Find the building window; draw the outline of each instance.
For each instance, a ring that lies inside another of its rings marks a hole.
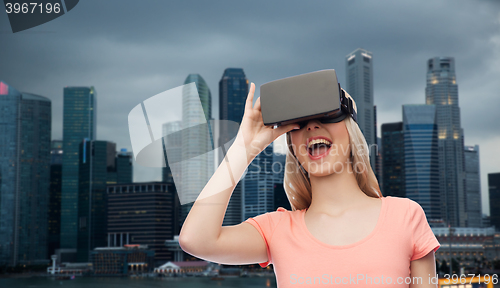
[[[233,82],[233,90],[238,90],[240,89],[239,80],[235,80],[231,81]]]
[[[84,230],[85,230],[87,226],[86,217],[80,217],[79,225],[79,229]]]

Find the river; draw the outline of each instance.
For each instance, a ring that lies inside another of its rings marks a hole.
[[[150,288],[162,287],[167,288],[197,288],[228,287],[251,288],[277,287],[275,276],[269,277],[228,277],[223,280],[213,280],[203,277],[191,277],[179,278],[175,277],[169,278],[134,278],[108,277],[104,278],[92,277],[77,277],[73,280],[55,280],[49,277],[13,278],[6,278],[0,279],[0,288],[52,288],[56,287],[79,288],[87,287],[98,288],[141,288],[145,287]]]

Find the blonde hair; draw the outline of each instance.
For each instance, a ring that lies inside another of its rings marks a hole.
[[[345,123],[349,136],[351,151],[350,157],[353,168],[352,170],[355,175],[359,188],[368,196],[376,198],[383,197],[379,185],[371,166],[369,158],[369,152],[367,143],[357,123],[349,116],[342,120]],[[312,200],[312,191],[310,181],[308,175],[300,168],[300,164],[294,155],[292,150],[291,143],[290,132],[286,132],[287,147],[284,178],[284,190],[291,205],[292,211],[297,210],[301,210],[309,207]],[[345,92],[346,96],[353,101],[354,110],[357,112],[356,104],[349,94]],[[362,169],[353,169],[361,165]]]

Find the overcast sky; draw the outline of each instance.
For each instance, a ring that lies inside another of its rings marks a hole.
[[[272,80],[323,69],[336,69],[341,85],[345,85],[345,55],[360,47],[373,52],[374,78],[374,102],[377,106],[378,135],[382,123],[402,121],[402,104],[425,103],[426,61],[431,57],[448,56],[455,57],[461,119],[466,145],[479,145],[483,212],[489,214],[487,173],[500,172],[500,128],[500,1],[359,1],[178,1],[82,0],[71,12],[50,22],[28,30],[12,34],[6,13],[0,13],[0,79],[18,90],[46,96],[52,100],[53,118],[52,139],[62,139],[63,86],[94,86],[98,96],[97,122],[97,139],[117,142],[117,148],[131,148],[126,118],[131,109],[144,100],[163,91],[182,85],[188,73],[199,73],[206,81],[212,93],[214,117],[218,116],[218,83],[225,68],[233,67],[243,68],[248,79],[256,84],[256,98],[261,84]],[[134,181],[161,180],[161,169],[145,168],[134,165]]]

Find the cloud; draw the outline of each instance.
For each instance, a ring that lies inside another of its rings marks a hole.
[[[65,86],[94,86],[98,96],[98,139],[117,142],[117,147],[131,148],[126,120],[129,111],[140,102],[160,92],[182,85],[189,73],[200,73],[212,91],[214,116],[218,116],[218,83],[226,67],[242,67],[249,80],[257,84],[256,97],[259,97],[259,85],[272,80],[322,69],[333,68],[337,70],[340,83],[345,83],[345,55],[359,47],[372,51],[374,56],[374,100],[377,107],[379,131],[382,123],[401,121],[401,104],[425,103],[425,84],[426,60],[436,56],[455,56],[459,99],[466,144],[471,142],[481,145],[481,153],[496,153],[488,150],[499,145],[497,124],[500,117],[496,110],[500,107],[500,67],[500,4],[496,1],[360,1],[353,2],[329,1],[288,1],[287,5],[274,1],[189,1],[173,2],[167,1],[87,0],[79,3],[69,14],[29,30],[11,34],[6,14],[0,12],[0,78],[19,90],[50,97],[53,107],[53,139],[62,139],[62,91]],[[160,180],[160,172],[135,166],[136,181]],[[500,166],[492,158],[481,158],[483,171],[500,171]],[[482,192],[487,194],[487,185],[483,176]]]

